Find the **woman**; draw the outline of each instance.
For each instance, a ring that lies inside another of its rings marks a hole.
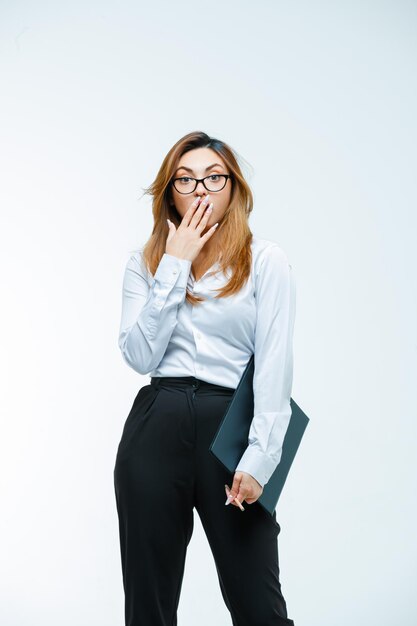
[[[221,591],[235,626],[291,625],[279,579],[277,536],[280,531],[279,523],[256,502],[280,460],[283,439],[291,416],[290,402],[293,364],[292,342],[295,312],[295,280],[286,255],[276,242],[251,236],[248,221],[254,200],[234,153],[228,145],[201,132],[188,133],[168,151],[153,185],[145,191],[153,196],[154,228],[148,243],[130,257],[125,270],[119,344],[125,362],[141,375],[150,374],[150,383],[139,390],[124,426],[116,457],[114,480],[119,524],[126,626],[169,626],[177,624],[177,610],[184,571],[186,552],[193,530],[193,508],[197,510],[214,557]],[[255,352],[254,391],[254,415],[249,434],[248,445],[232,477],[208,450],[251,354]]]

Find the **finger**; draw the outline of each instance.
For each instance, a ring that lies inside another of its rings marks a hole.
[[[241,509],[242,511],[245,510],[243,506],[242,507],[242,502],[245,501],[245,497],[243,493],[241,492],[239,492],[236,497],[235,497],[231,503],[232,505],[237,507]]]
[[[245,509],[242,505],[239,499],[238,498],[234,498],[236,499],[232,502],[235,503],[243,512]]]
[[[235,472],[231,489],[231,493],[235,498],[238,494],[240,489],[240,485],[242,480],[242,475],[236,472]]]
[[[195,212],[194,213],[190,221],[190,226],[196,228],[200,221],[208,205],[209,199],[209,195],[207,195],[202,201]]]
[[[170,242],[174,235],[175,235],[176,229],[175,225],[167,218],[168,230],[167,243]]]
[[[227,498],[225,504],[225,505],[229,505],[231,502],[233,498],[233,497],[231,494],[231,492],[229,487],[226,483],[225,485],[225,489]]]
[[[195,229],[198,225],[201,219],[204,214],[206,207],[202,202],[201,202],[194,212],[189,222],[188,226]]]
[[[213,235],[217,228],[219,224],[219,222],[218,222],[215,224],[200,238],[203,243],[204,243]]]
[[[235,496],[233,495],[231,490],[227,484],[226,483],[225,487],[227,498],[225,505],[232,504],[235,506],[237,506],[238,505],[234,504],[234,498]]]
[[[236,497],[232,502],[231,504],[232,504],[236,507],[241,509],[242,511],[245,510],[242,503],[247,501],[246,500],[246,499],[241,500]]]
[[[213,203],[211,203],[206,209],[203,214],[199,223],[197,224],[196,229],[198,231],[203,231],[206,226],[209,219],[212,214],[213,207]]]
[[[197,197],[192,203],[187,211],[183,217],[181,224],[186,225],[184,226],[189,226],[191,220],[200,202],[201,198]]]
[[[242,484],[236,497],[233,502],[236,503],[239,507],[246,499],[246,498],[249,494],[247,490],[242,487]]]

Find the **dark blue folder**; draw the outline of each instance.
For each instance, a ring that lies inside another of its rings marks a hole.
[[[226,412],[210,446],[209,450],[224,467],[233,475],[236,467],[248,444],[249,429],[253,418],[254,404],[253,387],[254,365],[254,355],[252,355],[244,371]],[[309,419],[291,397],[290,402],[292,412],[288,428],[284,438],[281,459],[270,479],[264,486],[263,494],[256,501],[268,512],[273,515],[293,461],[308,423]]]

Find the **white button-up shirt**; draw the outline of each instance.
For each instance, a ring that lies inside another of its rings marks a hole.
[[[273,241],[252,237],[252,264],[250,278],[240,291],[231,296],[215,299],[216,290],[227,282],[231,274],[230,267],[224,273],[214,273],[219,267],[218,261],[196,282],[191,272],[191,261],[165,253],[154,275],[147,270],[141,253],[143,248],[131,255],[127,263],[123,280],[122,311],[118,345],[126,363],[140,374],[148,374],[152,377],[175,376],[191,376],[219,385],[236,388],[251,355],[255,354],[253,387],[254,395],[254,415],[250,428],[247,447],[235,470],[249,473],[264,487],[281,459],[283,441],[291,415],[290,401],[293,376],[293,337],[296,303],[294,271],[281,247]],[[185,299],[187,287],[193,294],[201,294],[207,300],[194,306]]]

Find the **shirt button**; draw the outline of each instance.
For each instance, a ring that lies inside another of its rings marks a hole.
[[[173,270],[173,274],[177,274],[177,270]]]
[[[196,334],[197,338],[201,338],[201,334],[199,333]]]

